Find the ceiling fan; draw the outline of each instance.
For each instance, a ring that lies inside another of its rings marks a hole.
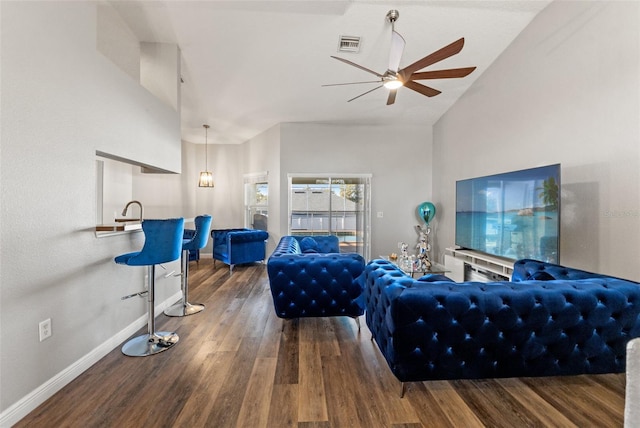
[[[343,83],[322,85],[323,86],[337,86],[370,83],[381,83],[380,85],[349,100],[349,102],[385,86],[389,91],[386,105],[394,104],[396,97],[397,90],[403,86],[429,97],[437,96],[441,91],[415,81],[419,80],[453,78],[465,77],[474,71],[476,67],[470,67],[419,72],[424,68],[450,57],[460,52],[464,45],[464,37],[430,54],[406,67],[399,69],[400,62],[405,45],[405,40],[394,28],[394,23],[399,17],[399,11],[390,9],[385,18],[392,24],[392,35],[388,69],[381,74],[346,59],[335,56],[331,57],[369,73],[377,76],[379,80],[360,82]]]

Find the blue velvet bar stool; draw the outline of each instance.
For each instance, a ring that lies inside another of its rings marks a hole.
[[[131,339],[122,346],[122,353],[129,356],[149,356],[164,351],[178,342],[179,338],[175,332],[155,332],[155,265],[170,262],[180,258],[183,240],[184,222],[183,218],[156,220],[143,220],[142,227],[145,237],[145,241],[141,251],[129,253],[115,257],[115,263],[131,266],[148,266],[148,333]]]
[[[182,269],[181,277],[182,293],[182,299],[164,311],[165,315],[177,317],[186,316],[200,312],[204,309],[204,305],[196,303],[193,304],[188,302],[188,283],[189,261],[189,251],[199,250],[203,248],[207,245],[212,218],[210,215],[202,215],[196,217],[194,221],[195,225],[195,234],[189,239],[183,239],[181,263]]]

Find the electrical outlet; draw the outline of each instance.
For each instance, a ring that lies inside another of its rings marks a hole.
[[[49,318],[45,320],[44,320],[39,323],[39,338],[41,342],[50,337],[52,334],[51,319]]]

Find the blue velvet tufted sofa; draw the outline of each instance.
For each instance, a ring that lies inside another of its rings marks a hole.
[[[593,374],[623,372],[625,368],[625,347],[629,340],[640,335],[640,283],[532,260],[520,260],[515,263],[512,281],[487,283],[472,282],[456,283],[441,275],[428,275],[415,281],[386,260],[374,260],[366,266],[361,281],[365,289],[367,325],[393,373],[402,382],[432,380]]]
[[[289,319],[307,317],[347,316],[356,318],[364,313],[364,306],[362,296],[362,288],[357,279],[364,270],[365,262],[362,256],[355,253],[340,253],[338,237],[330,235],[321,236],[286,236],[282,238],[267,262],[267,269],[276,315],[281,318]]]
[[[234,265],[262,261],[266,259],[266,241],[269,235],[266,231],[243,228],[233,228],[231,229],[215,229],[211,231],[211,236],[213,240],[213,252],[214,266],[216,259],[229,265],[231,275]]]

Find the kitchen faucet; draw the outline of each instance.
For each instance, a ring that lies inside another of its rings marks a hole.
[[[126,216],[128,208],[131,204],[137,204],[140,208],[140,212],[139,221],[142,222],[143,218],[143,209],[142,205],[139,201],[135,200],[131,200],[133,201],[128,202],[122,212],[122,216]]]

